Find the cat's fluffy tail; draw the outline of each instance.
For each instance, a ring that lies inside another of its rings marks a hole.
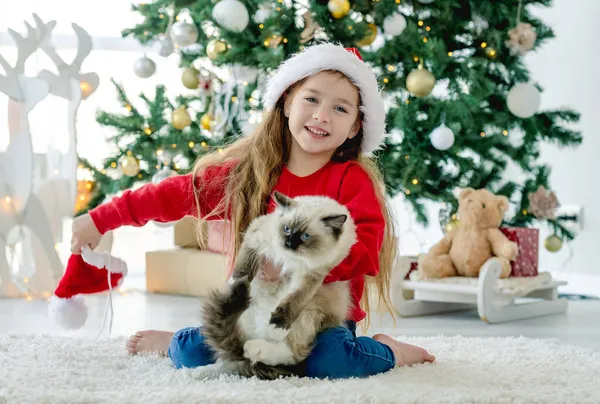
[[[245,276],[236,280],[227,291],[213,291],[207,300],[203,307],[203,317],[205,321],[202,327],[202,331],[209,344],[215,349],[219,351],[219,356],[226,361],[244,361],[244,347],[245,339],[239,326],[238,321],[243,312],[249,307],[250,301],[250,283],[247,276]]]

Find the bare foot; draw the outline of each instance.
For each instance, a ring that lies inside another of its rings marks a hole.
[[[127,352],[133,355],[138,353],[151,352],[155,352],[166,357],[168,349],[174,333],[166,331],[152,330],[147,330],[145,331],[139,331],[130,337],[126,344],[126,348]]]
[[[372,338],[390,347],[394,353],[396,358],[396,366],[411,366],[414,364],[429,362],[431,363],[435,361],[435,357],[423,348],[400,342],[384,334],[377,334]]]

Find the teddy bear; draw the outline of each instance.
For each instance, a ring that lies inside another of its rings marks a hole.
[[[458,212],[460,225],[451,231],[425,254],[419,257],[418,266],[421,278],[439,278],[455,276],[478,277],[482,265],[490,258],[495,256],[500,260],[502,267],[501,278],[507,278],[511,273],[511,261],[515,260],[518,254],[518,245],[507,238],[499,229],[505,213],[509,205],[508,199],[503,196],[498,196],[485,189],[477,189],[467,188],[461,191],[458,199],[459,205]]]

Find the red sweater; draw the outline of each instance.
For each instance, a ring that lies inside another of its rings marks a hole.
[[[359,303],[364,291],[365,275],[374,276],[379,272],[379,252],[383,241],[385,222],[371,182],[365,171],[355,162],[342,163],[330,162],[313,174],[303,177],[296,176],[284,168],[274,189],[292,197],[306,195],[322,195],[331,197],[347,207],[356,224],[357,240],[350,253],[342,263],[332,270],[324,282],[350,281],[351,290],[354,306],[349,318],[357,323],[365,317],[365,313],[360,307]],[[136,226],[143,226],[149,221],[167,222],[176,221],[187,215],[197,216],[197,212],[192,183],[192,175],[187,175],[169,177],[158,184],[148,184],[134,191],[127,190],[119,197],[90,211],[91,217],[101,234],[125,225]],[[224,191],[223,182],[218,178],[226,178],[228,170],[226,165],[208,168],[197,181],[218,177],[216,182],[212,180],[200,200],[200,212],[204,216],[213,209],[223,197]],[[270,213],[275,208],[272,200],[267,209]]]

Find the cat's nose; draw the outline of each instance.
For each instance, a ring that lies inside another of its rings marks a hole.
[[[295,250],[297,249],[299,244],[293,240],[291,239],[287,239],[285,243],[286,247],[290,249]]]

